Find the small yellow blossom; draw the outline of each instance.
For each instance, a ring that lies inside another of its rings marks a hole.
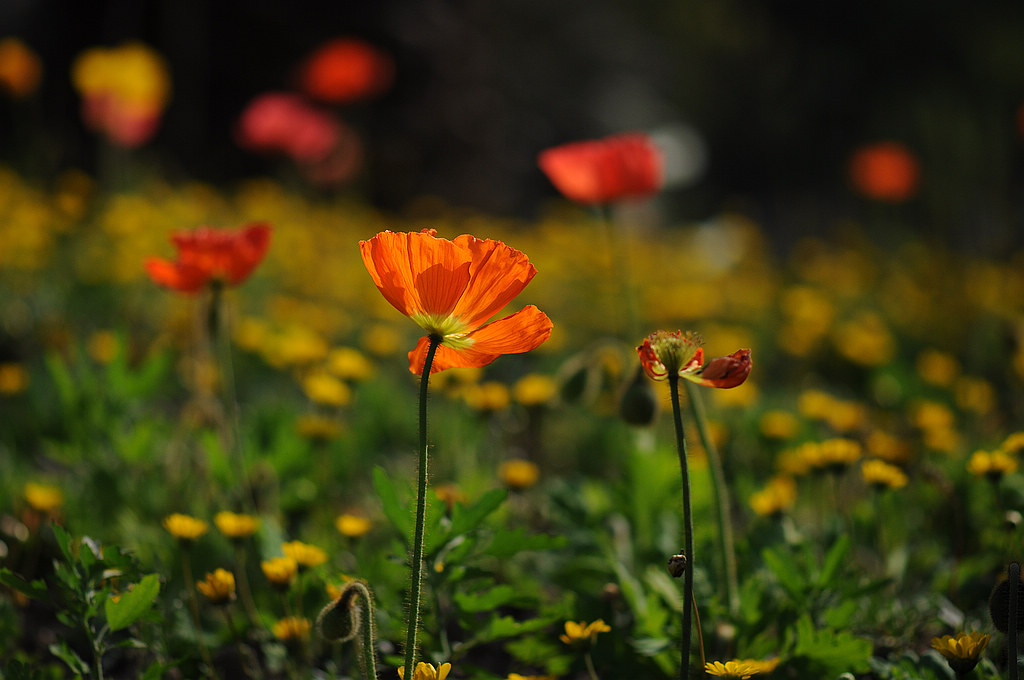
[[[954,636],[949,635],[931,638],[931,646],[946,658],[950,666],[958,676],[962,676],[971,671],[977,664],[990,639],[991,635],[978,632],[965,633],[961,632]]]
[[[1005,452],[1012,455],[1024,451],[1024,432],[1014,432],[1005,439],[999,448]]]
[[[62,492],[58,487],[32,482],[27,482],[24,487],[23,492],[26,502],[35,510],[42,513],[52,513],[59,509],[64,503],[64,497]]]
[[[591,648],[596,641],[597,635],[602,632],[609,632],[611,629],[601,618],[590,623],[583,621],[578,622],[568,621],[565,624],[565,633],[560,635],[560,640],[564,643],[578,650],[585,650]]]
[[[261,567],[264,574],[270,583],[276,588],[282,590],[286,590],[291,584],[297,575],[298,569],[298,564],[294,558],[285,556],[287,557],[275,557],[261,562]]]
[[[558,390],[557,384],[552,377],[540,374],[527,374],[518,380],[512,387],[512,396],[517,403],[527,407],[539,406],[550,402],[556,397]]]
[[[445,680],[451,671],[451,664],[447,663],[439,664],[436,668],[430,664],[424,662],[420,662],[416,665],[412,680]],[[398,674],[401,679],[404,680],[404,666],[398,668]]]
[[[222,534],[231,539],[240,539],[248,537],[254,534],[260,528],[260,518],[244,514],[239,514],[227,511],[220,511],[214,517],[214,523]]]
[[[375,324],[368,327],[362,336],[362,345],[369,352],[379,357],[387,357],[395,354],[403,347],[404,339],[403,335],[393,325]]]
[[[29,373],[23,364],[12,362],[0,362],[0,395],[11,395],[23,392],[27,389],[29,382]]]
[[[509,388],[505,384],[494,381],[488,381],[479,384],[467,386],[461,393],[464,400],[472,409],[486,413],[499,411],[507,407],[511,400]]]
[[[506,486],[512,489],[525,489],[531,487],[538,481],[539,475],[539,469],[537,465],[530,461],[519,459],[504,461],[499,467],[499,477]]]
[[[329,351],[326,360],[327,369],[330,373],[343,380],[362,381],[372,376],[374,369],[373,365],[363,353],[353,347],[338,347]]]
[[[358,515],[348,513],[344,513],[336,518],[335,525],[337,530],[343,535],[352,538],[356,538],[364,535],[369,532],[372,526],[371,522],[368,518]]]
[[[164,527],[176,538],[183,541],[192,541],[207,533],[209,526],[207,522],[181,513],[175,513],[166,517],[163,521]]]
[[[534,675],[524,676],[517,673],[509,673],[506,680],[557,680],[557,676],[553,675]]]
[[[273,624],[272,629],[273,634],[280,640],[287,642],[303,640],[307,638],[312,626],[310,620],[300,617],[296,617],[292,616],[281,619]]]
[[[762,435],[770,439],[787,440],[795,436],[800,431],[801,421],[797,416],[788,411],[776,409],[767,411],[760,417],[759,428]]]
[[[197,589],[214,605],[225,605],[235,598],[235,579],[233,573],[219,567],[213,572],[207,573],[205,579],[196,583]]]
[[[325,563],[328,559],[327,553],[319,547],[298,541],[293,541],[282,544],[282,550],[287,558],[288,556],[295,561],[299,568],[312,568]]]
[[[955,396],[957,404],[963,410],[983,415],[990,413],[996,408],[997,399],[993,385],[987,380],[972,376],[963,376],[955,382]]]
[[[100,330],[92,334],[89,338],[86,346],[87,352],[92,359],[100,364],[109,364],[116,359],[121,350],[121,343],[119,337],[113,331],[105,330]]]
[[[746,661],[731,660],[726,662],[707,662],[705,665],[705,672],[709,675],[716,676],[728,680],[744,680],[751,677],[759,672]]]
[[[445,503],[446,507],[451,510],[457,502],[464,503],[468,497],[456,484],[452,483],[436,485],[434,489],[436,496]]]
[[[338,579],[340,581],[340,585],[336,583],[328,583],[325,585],[325,589],[329,598],[333,601],[341,597],[344,587],[348,584],[355,580],[355,578],[346,574],[339,574]]]
[[[346,383],[325,371],[316,371],[306,376],[302,382],[302,388],[308,398],[315,403],[336,407],[344,406],[351,401],[351,390]]]
[[[779,515],[794,506],[797,495],[797,489],[795,481],[790,476],[780,475],[772,478],[761,490],[751,495],[749,502],[751,507],[758,515],[770,517]]]
[[[911,458],[911,448],[908,442],[882,430],[874,430],[866,437],[865,448],[870,455],[890,463],[905,463]]]
[[[879,488],[885,487],[896,489],[906,486],[908,479],[906,474],[898,467],[877,459],[862,462],[861,471],[862,477],[866,483]]]
[[[1011,456],[1000,450],[989,452],[978,450],[968,459],[967,470],[975,476],[985,476],[994,481],[998,481],[1006,474],[1015,472],[1018,467],[1017,461]]]
[[[953,428],[955,424],[954,414],[946,405],[933,401],[923,400],[915,403],[912,408],[912,418],[915,426],[924,431],[935,430],[945,430]]]
[[[949,387],[960,373],[960,365],[956,358],[949,354],[935,349],[929,349],[924,351],[917,357],[916,368],[918,374],[924,382],[941,387]]]
[[[813,465],[832,472],[840,472],[861,458],[862,454],[862,449],[859,443],[851,439],[839,438],[834,438],[821,441],[817,449],[817,457]]]
[[[338,438],[342,432],[342,424],[335,418],[318,414],[307,414],[299,417],[296,422],[296,430],[300,436],[313,441],[325,442]]]
[[[747,659],[742,660],[748,667],[752,669],[754,674],[768,674],[774,671],[779,666],[781,659],[777,657],[765,660]]]

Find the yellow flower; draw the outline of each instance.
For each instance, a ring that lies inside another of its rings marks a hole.
[[[462,393],[463,398],[470,407],[478,411],[487,412],[499,411],[507,407],[511,400],[510,392],[507,386],[502,383],[494,381],[489,381],[479,384],[466,386]]]
[[[306,618],[292,616],[281,619],[273,624],[272,629],[273,634],[279,639],[286,642],[302,640],[308,637],[311,627],[311,622]]]
[[[182,541],[192,541],[204,535],[208,530],[209,526],[207,522],[184,514],[175,513],[166,517],[163,521],[163,526],[176,538]]]
[[[300,568],[312,568],[325,563],[328,559],[327,553],[319,547],[298,541],[291,541],[283,544],[282,549],[286,557],[293,559]]]
[[[717,676],[729,680],[744,680],[751,677],[759,672],[745,661],[732,660],[725,662],[707,662],[705,665],[705,671],[708,675]]]
[[[116,333],[108,330],[100,330],[92,334],[89,338],[87,344],[87,351],[90,357],[99,364],[109,364],[117,357],[120,352],[120,341]]]
[[[874,459],[863,462],[861,468],[862,477],[866,483],[880,488],[885,487],[893,489],[901,488],[907,484],[908,480],[907,475],[898,467],[887,463],[881,460]]]
[[[294,558],[290,557],[275,557],[261,562],[261,567],[264,574],[270,583],[276,588],[282,590],[286,590],[295,578],[298,571],[298,564]]]
[[[425,662],[419,662],[416,666],[412,680],[445,680],[450,672],[451,668],[451,663],[446,663],[441,664],[435,668],[435,667]],[[398,668],[399,677],[404,680],[404,666]]]
[[[64,498],[60,489],[54,486],[31,482],[25,484],[23,492],[25,499],[32,508],[43,513],[51,513],[59,509],[64,504]]]
[[[602,632],[609,632],[611,629],[601,618],[590,623],[583,621],[578,622],[568,621],[565,624],[565,633],[560,636],[560,640],[564,643],[578,650],[585,650],[591,648],[596,641],[597,635]]]
[[[29,375],[27,370],[23,364],[11,362],[0,363],[0,395],[6,394],[9,395],[16,394],[25,391],[29,383]]]
[[[549,376],[540,374],[528,374],[519,379],[513,386],[512,391],[513,398],[520,404],[527,407],[538,406],[552,401],[558,393],[558,386],[554,379]]]
[[[834,438],[820,442],[817,451],[817,458],[814,464],[829,471],[840,472],[861,458],[862,452],[860,444],[854,440],[842,438]]]
[[[800,419],[792,413],[782,410],[771,410],[766,412],[760,417],[759,427],[761,434],[769,439],[787,440],[792,438],[799,432],[801,423]]]
[[[351,402],[351,389],[344,382],[324,371],[319,371],[310,374],[303,379],[302,388],[309,399],[315,403],[337,407],[343,406]]]
[[[221,511],[216,514],[214,518],[214,523],[222,534],[231,539],[241,539],[252,535],[260,528],[260,518],[244,514],[239,514],[227,511]]]
[[[436,496],[445,503],[446,507],[450,510],[454,506],[456,502],[464,503],[467,499],[467,495],[454,483],[437,485],[434,489]]]
[[[553,675],[535,675],[525,676],[515,673],[509,673],[506,680],[557,680],[557,676]]]
[[[359,537],[364,535],[371,529],[372,525],[371,521],[367,517],[345,513],[337,517],[335,524],[336,528],[342,535],[353,538]]]
[[[519,459],[504,461],[499,468],[499,477],[505,485],[512,489],[525,489],[534,485],[537,481],[539,477],[539,469],[537,465],[530,461]]]
[[[1024,450],[1024,432],[1014,432],[1007,437],[999,448],[1009,454],[1017,454]]]
[[[957,404],[961,409],[983,415],[992,412],[996,407],[997,400],[994,388],[991,383],[981,378],[969,376],[964,376],[955,381],[955,395]]]
[[[363,353],[353,347],[339,347],[329,351],[326,360],[327,370],[337,377],[345,380],[360,381],[367,379],[372,375],[374,370],[373,365]]]
[[[779,665],[782,659],[776,658],[765,660],[745,659],[741,662],[746,664],[752,669],[754,674],[768,674],[774,671]]]
[[[929,349],[922,352],[918,357],[916,363],[916,370],[921,379],[930,384],[942,387],[949,387],[960,372],[960,365],[956,358],[949,354],[935,349]]]
[[[296,430],[301,437],[315,441],[325,442],[339,437],[342,432],[342,427],[336,418],[315,414],[308,414],[299,417],[296,423]]]
[[[964,675],[972,670],[978,662],[990,639],[991,635],[978,632],[965,633],[961,632],[954,636],[933,637],[930,645],[946,658],[950,666],[958,676]]]
[[[404,345],[404,336],[392,325],[377,324],[369,326],[362,336],[362,345],[371,353],[380,357],[386,357],[396,354]]]
[[[777,516],[789,509],[795,504],[797,493],[796,482],[790,477],[781,475],[772,478],[761,490],[752,494],[749,500],[749,504],[756,514],[763,516]]]
[[[223,605],[228,603],[235,597],[235,579],[233,573],[219,567],[213,572],[207,573],[205,579],[196,583],[197,588],[213,605]]]
[[[355,580],[355,578],[346,574],[339,574],[338,579],[340,581],[340,585],[335,583],[328,583],[325,585],[325,589],[329,598],[333,601],[341,597],[344,587],[348,584]]]
[[[967,464],[967,471],[976,476],[985,476],[994,481],[998,481],[1005,475],[1016,471],[1018,467],[1017,460],[1000,450],[989,452],[980,450],[972,454]]]

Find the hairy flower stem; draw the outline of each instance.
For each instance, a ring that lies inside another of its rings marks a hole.
[[[425,528],[426,498],[428,471],[427,416],[428,383],[430,371],[436,351],[442,340],[442,336],[431,334],[429,338],[429,346],[421,374],[419,408],[419,450],[416,519],[411,568],[412,572],[409,601],[408,627],[405,652],[405,668],[411,680],[415,667],[416,646],[420,615],[420,600],[422,581],[422,566]]]
[[[211,655],[204,641],[194,577],[192,572],[189,551],[190,545],[183,541],[181,545],[182,566],[185,583],[188,594],[188,603],[192,615],[197,644],[202,660],[209,670],[210,677],[219,680],[219,677],[214,667]]]
[[[721,458],[709,433],[702,399],[697,386],[686,380],[685,385],[693,417],[697,427],[698,434],[708,458],[713,490],[713,499],[717,510],[719,526],[719,550],[724,570],[724,593],[729,612],[734,616],[738,614],[740,606],[737,570],[728,489],[725,483]]]
[[[684,568],[684,588],[683,603],[693,602],[693,527],[691,507],[690,485],[686,445],[679,401],[679,376],[673,372],[668,376],[681,472],[682,478],[685,533],[685,542],[684,553],[686,560]],[[688,680],[690,668],[689,661],[692,631],[691,607],[683,606],[683,623],[681,649],[681,665],[680,674],[681,680]]]

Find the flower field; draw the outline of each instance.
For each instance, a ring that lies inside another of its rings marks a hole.
[[[500,216],[424,196],[403,211],[386,211],[348,184],[359,165],[355,132],[302,97],[342,104],[387,90],[396,66],[363,43],[340,42],[318,51],[304,72],[306,93],[269,93],[240,116],[238,145],[279,158],[288,172],[221,185],[163,177],[136,152],[156,131],[169,93],[160,59],[138,45],[88,53],[72,72],[85,126],[103,140],[102,173],[64,169],[43,181],[15,166],[0,167],[0,679],[101,678],[396,678],[457,680],[725,678],[931,680],[1015,678],[1024,523],[1024,252],[974,253],[902,222],[898,204],[914,198],[920,171],[904,147],[889,142],[860,151],[850,179],[870,210],[786,241],[740,210],[721,209],[709,219],[666,221],[649,204],[664,187],[662,152],[647,134],[632,133],[552,147],[538,157],[537,173],[559,191],[529,218]],[[32,91],[31,69],[12,80],[0,72],[12,98]],[[362,68],[339,78],[335,64],[353,60]]]

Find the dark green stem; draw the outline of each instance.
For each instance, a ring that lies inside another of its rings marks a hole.
[[[419,411],[419,451],[416,520],[411,569],[412,573],[409,602],[409,615],[405,654],[405,667],[407,677],[411,680],[414,674],[417,638],[420,614],[420,603],[425,525],[427,481],[428,477],[427,412],[428,386],[430,371],[436,351],[442,340],[440,336],[431,334],[429,338],[429,347],[421,373]]]
[[[678,452],[682,476],[685,534],[685,544],[684,553],[686,560],[684,568],[684,590],[683,603],[690,603],[693,599],[693,531],[688,464],[685,437],[679,401],[679,375],[670,372],[668,377],[670,389]],[[692,628],[691,610],[689,606],[683,605],[683,624],[681,648],[681,665],[680,676],[682,680],[688,680],[690,668],[689,660],[691,644]]]
[[[1018,676],[1017,643],[1017,620],[1020,603],[1019,602],[1020,574],[1021,568],[1019,562],[1011,562],[1008,569],[1009,591],[1009,606],[1007,630],[1007,646],[1008,680],[1017,680]]]
[[[685,384],[692,412],[700,439],[708,458],[713,491],[713,499],[717,510],[719,526],[719,550],[725,574],[724,585],[725,599],[730,613],[737,616],[740,606],[737,569],[733,537],[729,494],[724,478],[724,473],[721,458],[709,433],[702,399],[697,385],[687,380]]]

